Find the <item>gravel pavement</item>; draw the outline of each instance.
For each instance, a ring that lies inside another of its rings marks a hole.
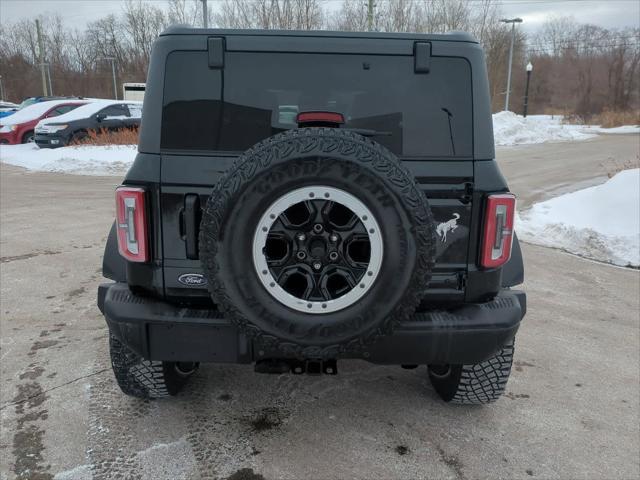
[[[640,272],[599,264],[547,248],[523,244],[529,310],[517,337],[515,364],[505,397],[487,407],[455,407],[441,403],[430,385],[424,367],[416,370],[374,366],[362,361],[342,361],[338,377],[274,376],[254,374],[251,366],[204,365],[183,394],[167,401],[144,402],[123,396],[114,383],[109,364],[106,326],[95,304],[103,248],[113,214],[113,190],[119,179],[25,172],[20,168],[0,165],[1,260],[0,305],[0,479],[237,479],[373,479],[436,478],[465,480],[479,478],[620,478],[637,479],[640,475],[639,455],[640,313]],[[616,163],[638,159],[638,136],[610,136],[583,142],[502,149],[497,153],[505,175],[524,206],[568,190],[571,185],[603,181]]]

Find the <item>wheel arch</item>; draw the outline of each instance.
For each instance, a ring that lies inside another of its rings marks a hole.
[[[21,143],[26,143],[25,141],[25,137],[30,134],[35,135],[35,130],[32,128],[28,128],[22,132],[20,136],[20,139]]]
[[[510,287],[522,284],[524,281],[524,269],[522,253],[517,235],[514,232],[514,236],[510,260],[506,263],[502,269],[502,287]]]
[[[126,271],[127,264],[126,260],[119,254],[117,242],[117,236],[115,220],[108,235],[103,258],[102,272],[104,277],[119,282],[127,282],[127,277]]]

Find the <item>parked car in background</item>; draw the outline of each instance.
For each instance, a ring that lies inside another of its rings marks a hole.
[[[29,143],[34,141],[34,130],[37,124],[42,120],[60,116],[86,104],[90,100],[71,100],[65,99],[34,103],[18,110],[18,111],[7,117],[0,119],[0,144],[12,144]]]
[[[115,131],[125,129],[137,129],[140,125],[142,110],[142,102],[103,100],[97,100],[73,111],[54,119],[46,119],[37,124],[35,131],[35,143],[42,148],[54,148],[67,145],[75,141],[79,141],[86,137],[91,130],[98,133],[106,131]]]
[[[3,117],[9,116],[16,112],[34,104],[39,103],[57,100],[86,100],[82,97],[72,96],[37,96],[35,97],[29,97],[25,99],[19,104],[15,104],[7,102],[0,102],[0,118],[5,118]],[[7,103],[12,106],[7,109],[3,111],[2,103]]]
[[[56,100],[84,100],[84,97],[70,96],[35,96],[26,98],[19,104],[18,109],[19,110],[36,103],[39,103]]]
[[[17,110],[19,106],[18,105],[11,102],[0,101],[0,118],[3,118],[12,114]]]

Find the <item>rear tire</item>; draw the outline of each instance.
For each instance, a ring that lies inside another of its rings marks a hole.
[[[25,133],[22,138],[22,143],[25,144],[29,143],[33,143],[35,142],[35,138],[33,130],[29,132]]]
[[[147,360],[131,350],[114,336],[110,334],[110,353],[113,372],[120,389],[127,395],[144,399],[164,398],[175,395],[181,390],[190,376],[194,374],[198,367],[198,363],[185,363],[154,361]]]
[[[512,339],[505,345],[492,357],[480,363],[463,365],[430,365],[428,370],[431,382],[435,390],[444,401],[455,404],[472,404],[476,405],[492,403],[504,393],[511,369],[514,350],[514,340]]]

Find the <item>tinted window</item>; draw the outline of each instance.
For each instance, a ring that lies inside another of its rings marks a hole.
[[[81,105],[63,105],[58,107],[51,111],[48,115],[50,117],[61,115],[70,111],[76,108]]]
[[[168,57],[165,84],[162,142],[163,148],[228,151],[243,151],[262,139],[284,130],[296,127],[295,120],[297,113],[305,111],[328,111],[342,113],[346,120],[345,128],[369,129],[388,133],[374,138],[396,153],[406,156],[471,156],[471,82],[469,66],[464,59],[432,57],[430,74],[414,74],[414,57],[395,56],[227,52],[224,71],[208,69],[206,52],[174,52]]]
[[[174,52],[168,55],[165,74],[165,84],[161,142],[162,148],[173,149],[215,150],[218,144],[216,136],[217,126],[220,121],[221,82],[221,71],[208,68],[208,52]]]
[[[130,116],[128,108],[124,105],[112,105],[103,109],[99,113],[107,116],[108,117],[113,117]]]

